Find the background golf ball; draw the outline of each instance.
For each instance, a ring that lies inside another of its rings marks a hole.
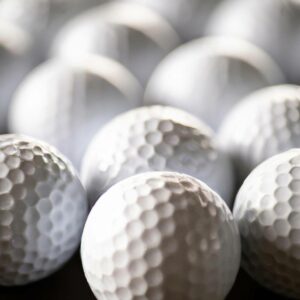
[[[300,271],[300,197],[300,187],[299,183],[300,175],[300,149],[294,149],[270,158],[254,170],[244,183],[239,192],[235,203],[234,212],[234,216],[238,223],[242,239],[243,261],[243,266],[253,278],[273,291],[280,293],[286,296],[299,299],[300,295],[300,281],[299,277]]]
[[[142,83],[146,83],[153,70],[165,55],[176,47],[179,43],[179,39],[176,33],[168,23],[153,11],[142,6],[130,3],[114,2],[108,4],[102,5],[83,14],[73,20],[62,29],[55,42],[53,52],[62,57],[68,60],[74,58],[79,57],[83,54],[90,53],[106,55],[120,62],[130,70]]]
[[[123,67],[117,63],[105,58],[88,56],[72,65],[56,60],[49,61],[36,69],[23,83],[15,96],[10,113],[10,128],[12,132],[27,134],[34,137],[47,141],[55,146],[72,160],[78,168],[87,145],[93,136],[103,124],[119,113],[135,107],[140,104],[142,91],[134,77]]]
[[[4,21],[0,20],[0,63],[1,67],[0,72],[0,133],[5,133],[7,130],[7,116],[10,102],[14,91],[25,75],[30,71],[34,64],[34,60],[31,54],[31,37],[19,27]]]
[[[83,227],[87,214],[87,201],[85,192],[71,165],[56,150],[45,144],[27,137],[15,135],[1,135],[0,140],[0,265],[0,285],[20,285],[29,283],[45,277],[57,270],[72,256],[79,244]]]
[[[202,36],[204,32],[205,26],[210,16],[216,7],[222,0],[130,0],[133,2],[139,3],[151,8],[155,10],[169,21],[184,40],[188,40]]]
[[[195,40],[180,47],[167,56],[157,68],[151,78],[146,91],[145,102],[148,104],[161,104],[179,107],[195,114],[214,128],[218,127],[224,117],[236,102],[249,93],[260,88],[282,82],[283,78],[280,71],[274,62],[264,53],[257,48],[247,43],[240,40],[221,38],[204,38],[206,39]]]
[[[136,109],[118,116],[104,127],[95,137],[88,148],[83,161],[81,176],[89,194],[91,205],[95,203],[99,196],[115,183],[129,176],[148,171],[175,171],[188,174],[202,180],[219,193],[231,205],[234,183],[234,177],[231,162],[217,147],[212,132],[200,121],[183,111],[169,107],[154,106]]]
[[[240,182],[250,173],[252,169],[269,157],[291,148],[300,147],[300,87],[293,85],[284,85],[264,89],[256,92],[240,102],[227,117],[222,126],[219,135],[220,142],[222,149],[231,156],[236,168]]]
[[[39,51],[40,59],[42,59],[46,56],[53,38],[62,25],[75,15],[88,8],[104,2],[101,0],[0,0],[0,18],[13,23],[19,26],[35,37],[35,46]]]
[[[300,77],[300,63],[299,59],[300,45],[300,37],[299,33],[300,23],[300,2],[296,0],[245,0],[241,1],[237,0],[228,0],[223,2],[213,15],[207,30],[209,34],[213,34],[239,37],[249,41],[259,46],[272,56],[278,63],[290,80],[299,83]]]
[[[81,252],[83,267],[88,281],[97,299],[123,299],[134,300],[144,298],[151,300],[164,299],[224,299],[232,286],[238,271],[240,262],[240,239],[236,224],[225,202],[205,184],[189,176],[175,173],[156,173],[146,173],[132,177],[115,185],[100,198],[89,215],[83,234]]]

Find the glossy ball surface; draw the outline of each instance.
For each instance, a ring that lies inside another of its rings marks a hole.
[[[229,114],[221,127],[219,134],[220,145],[223,150],[230,155],[238,173],[238,178],[241,182],[255,167],[266,159],[281,152],[294,148],[300,147],[300,87],[293,85],[283,85],[263,89],[252,94],[240,102]]]
[[[206,24],[214,10],[221,1],[222,0],[130,0],[133,2],[144,5],[154,10],[168,20],[175,29],[185,41],[201,37],[205,31]]]
[[[139,105],[141,101],[142,90],[136,80],[124,67],[106,58],[89,56],[81,59],[76,65],[64,63],[59,60],[52,60],[43,64],[31,73],[17,91],[11,107],[9,119],[10,131],[25,134],[47,141],[56,147],[75,163],[75,167],[79,166],[86,147],[94,135],[105,123],[118,114]]]
[[[87,53],[100,54],[114,59],[124,65],[129,70],[139,79],[141,83],[146,84],[152,72],[159,62],[172,50],[179,45],[179,38],[172,27],[162,18],[153,11],[142,6],[131,3],[116,2],[112,2],[88,11],[77,17],[66,25],[61,31],[54,42],[53,53],[67,60],[75,59]]]
[[[174,171],[189,174],[203,181],[220,194],[230,206],[232,200],[234,185],[234,177],[232,165],[227,156],[219,150],[211,130],[200,121],[191,115],[175,108],[158,106],[139,108],[125,113],[115,118],[102,129],[93,139],[85,155],[82,166],[81,177],[88,192],[91,205],[110,187],[121,180],[138,173],[150,171]]]
[[[285,73],[289,80],[299,84],[300,76],[300,63],[298,58],[300,50],[300,38],[299,34],[300,20],[300,2],[296,0],[245,0],[241,1],[237,0],[227,0],[220,4],[214,13],[208,25],[207,34],[212,35],[221,35],[238,37],[253,43],[264,50],[271,55]]]
[[[51,274],[61,267],[74,253],[79,245],[83,228],[87,215],[87,201],[85,192],[71,165],[55,150],[46,144],[26,137],[15,135],[1,135],[0,140],[0,284],[9,286],[26,284],[43,278]]]
[[[300,149],[295,149],[275,156],[269,159],[257,167],[245,181],[237,196],[234,208],[234,218],[237,220],[242,238],[242,246],[243,254],[242,265],[251,276],[261,284],[273,291],[292,298],[300,298],[300,196],[299,198],[300,189],[299,181],[300,177]]]
[[[214,129],[218,128],[224,117],[229,111],[241,98],[254,91],[263,87],[276,84],[282,82],[283,78],[280,71],[276,65],[267,55],[257,48],[247,43],[240,40],[225,38],[205,38],[190,42],[178,48],[168,55],[160,64],[154,72],[150,80],[146,90],[145,103],[150,104],[160,104],[174,106],[185,110],[194,114],[206,122]]]
[[[156,172],[141,174],[127,179],[115,185],[101,197],[92,210],[86,223],[82,239],[81,253],[84,270],[88,281],[97,299],[113,300],[118,299],[136,300],[145,298],[150,300],[171,299],[185,300],[194,299],[224,299],[232,286],[238,271],[240,262],[240,239],[236,224],[225,202],[205,184],[189,176],[176,173]]]

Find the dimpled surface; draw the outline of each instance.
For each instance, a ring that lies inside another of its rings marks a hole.
[[[80,61],[68,64],[58,60],[52,60],[45,63],[31,73],[19,88],[13,100],[9,117],[10,132],[20,133],[44,140],[56,147],[70,159],[78,168],[86,147],[94,135],[105,123],[117,114],[140,105],[142,90],[133,76],[122,66],[108,59],[98,56],[82,57]]]
[[[234,216],[238,223],[242,238],[243,260],[243,265],[252,277],[273,291],[298,299],[300,298],[300,182],[300,149],[294,149],[270,158],[254,170],[246,180],[238,193],[234,208]]]
[[[72,167],[53,149],[42,143],[25,137],[14,135],[2,135],[0,139],[0,285],[23,285],[45,277],[57,270],[72,256],[79,244],[83,227],[87,214],[87,202],[84,190]]]
[[[238,177],[241,181],[250,173],[253,168],[266,159],[274,155],[291,148],[300,147],[300,87],[292,85],[284,85],[264,89],[254,93],[240,102],[227,117],[222,126],[219,135],[221,147],[231,156],[238,173]]]
[[[238,270],[240,261],[240,239],[236,224],[224,201],[206,185],[189,176],[175,173],[165,173],[156,172],[137,175],[117,184],[101,197],[94,207],[88,219],[83,233],[81,253],[84,270],[88,281],[97,299],[116,300],[140,300],[144,299],[153,300],[172,299],[177,300],[198,299],[224,299],[232,286]]]
[[[218,148],[214,140],[213,135],[209,128],[191,115],[180,110],[169,107],[155,106],[136,109],[118,116],[104,127],[95,137],[88,148],[83,161],[81,176],[88,191],[91,204],[95,202],[101,194],[118,181],[135,174],[147,171],[176,171],[191,175],[203,181],[219,193],[227,203],[231,204],[234,182],[234,178],[231,162]]]
[[[300,17],[300,0],[245,0],[241,1],[237,0],[226,0],[221,3],[212,16],[207,29],[207,34],[212,35],[235,36],[251,42],[267,52],[272,56],[274,60],[278,63],[289,79],[296,83],[299,83],[300,75],[300,65],[299,61],[300,41],[299,37]]]
[[[150,104],[161,104],[173,106],[183,109],[196,115],[202,119],[215,129],[218,128],[224,117],[235,104],[243,97],[257,89],[276,84],[281,83],[283,79],[280,71],[274,62],[263,52],[252,45],[240,40],[218,37],[220,38],[206,38],[193,41],[181,46],[172,52],[162,61],[154,72],[147,87],[145,97],[145,103]]]
[[[54,44],[54,53],[63,58],[68,60],[73,57],[79,57],[86,53],[93,53],[107,56],[120,62],[125,66],[144,84],[146,84],[155,67],[163,58],[167,54],[179,44],[179,38],[173,28],[162,18],[153,11],[142,6],[131,3],[113,2],[97,7],[82,14],[67,24],[58,35]]]

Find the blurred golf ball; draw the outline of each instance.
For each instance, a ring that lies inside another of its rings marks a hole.
[[[75,15],[88,8],[90,8],[96,5],[104,2],[104,0],[0,0],[0,19],[6,20],[15,24],[21,27],[35,38],[35,45],[40,51],[40,59],[44,58],[53,38],[62,25]]]
[[[300,63],[299,59],[300,45],[300,37],[299,33],[300,25],[300,2],[296,0],[245,0],[241,1],[237,0],[227,0],[222,3],[213,15],[209,23],[207,31],[210,34],[233,36],[245,39],[262,48],[273,57],[280,66],[290,80],[299,83],[300,77]]]
[[[259,164],[268,158],[283,151],[300,146],[300,87],[295,85],[283,85],[263,89],[252,94],[240,102],[227,117],[220,129],[219,138],[222,149],[231,156],[236,168],[240,182]]]
[[[13,135],[1,135],[0,140],[0,266],[0,284],[9,286],[26,284],[43,278],[51,274],[59,268],[73,255],[79,244],[83,228],[87,215],[87,201],[85,192],[70,163],[55,150],[46,144],[23,136]]]
[[[193,41],[182,46],[175,50],[164,59],[157,68],[151,78],[146,91],[145,103],[150,104],[163,104],[178,107],[188,111],[196,115],[202,119],[216,130],[224,117],[233,106],[244,96],[255,90],[267,86],[283,82],[283,77],[279,69],[273,61],[263,52],[254,46],[240,40],[225,38],[206,38]]]
[[[167,22],[154,12],[140,5],[129,3],[113,2],[108,4],[102,5],[79,16],[67,24],[61,31],[55,40],[53,53],[67,60],[80,57],[82,54],[91,53],[104,55],[112,58],[120,62],[125,66],[145,85],[153,70],[165,55],[176,47],[179,43],[179,39],[176,33]]]
[[[31,52],[32,41],[30,36],[20,28],[10,23],[0,20],[0,67],[1,65],[0,74],[0,133],[7,133],[7,116],[9,107],[13,93],[24,77],[33,67],[34,63],[34,58]]]
[[[115,185],[104,194],[92,209],[85,226],[82,239],[81,254],[84,271],[89,284],[97,299],[123,299],[134,300],[144,298],[151,300],[164,299],[224,299],[234,283],[240,265],[240,239],[237,227],[232,215],[224,201],[205,184],[189,176],[176,173],[157,172],[140,174],[125,180]]]
[[[275,292],[279,293],[288,297],[296,298],[300,298],[300,209],[300,187],[299,183],[300,175],[300,149],[295,149],[275,156],[269,159],[256,168],[246,180],[238,193],[234,209],[234,216],[238,223],[242,239],[242,244],[243,256],[242,265],[252,277],[264,286]]]
[[[222,0],[131,0],[131,2],[139,3],[153,9],[169,21],[176,30],[184,40],[188,40],[200,37],[204,34],[204,30],[207,22],[210,16],[216,7]]]
[[[227,156],[219,150],[214,139],[213,134],[209,128],[191,115],[175,108],[158,106],[137,108],[136,109],[118,116],[101,129],[92,141],[84,157],[81,174],[83,182],[88,191],[91,207],[107,189],[119,181],[135,174],[148,171],[175,171],[191,175],[203,181],[219,193],[230,206],[232,200],[234,185],[234,176],[232,166]]]
[[[55,146],[66,155],[79,167],[85,148],[99,128],[113,117],[122,112],[140,105],[142,90],[134,77],[123,67],[115,62],[103,57],[86,56],[81,58],[76,64],[68,64],[59,60],[52,60],[42,65],[32,72],[17,91],[10,112],[10,128],[12,132],[23,133],[47,141]]]

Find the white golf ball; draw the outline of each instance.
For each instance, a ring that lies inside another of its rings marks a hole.
[[[242,265],[251,276],[261,284],[273,291],[284,295],[290,297],[299,299],[300,295],[300,211],[300,187],[299,183],[300,175],[300,149],[294,149],[270,158],[255,169],[245,181],[237,196],[234,208],[234,217],[238,223],[242,239],[242,246],[243,256]]]
[[[19,26],[32,35],[35,41],[35,47],[39,48],[40,59],[44,59],[47,54],[49,47],[53,38],[62,25],[72,18],[74,16],[86,9],[90,8],[104,2],[104,0],[0,0],[0,19],[9,21]]]
[[[274,60],[278,63],[289,79],[296,83],[299,83],[300,77],[300,63],[299,59],[300,45],[300,37],[299,33],[300,23],[300,2],[296,0],[228,0],[223,2],[213,15],[208,26],[207,33],[216,35],[235,36],[247,40],[260,47],[272,56]]]
[[[179,38],[171,26],[162,18],[150,9],[131,3],[113,2],[108,4],[102,5],[79,16],[70,22],[63,28],[54,42],[53,53],[67,60],[76,59],[86,53],[91,53],[104,55],[112,58],[120,62],[125,66],[145,85],[154,69],[164,56],[176,47],[179,43]]]
[[[129,300],[146,299],[150,300],[169,299],[205,299],[220,300],[224,299],[234,283],[240,264],[240,239],[237,227],[232,215],[224,201],[205,184],[189,176],[176,173],[157,172],[142,174],[132,177],[117,184],[102,196],[91,211],[84,229],[82,240],[81,254],[84,271],[89,284],[97,299],[125,299]]]
[[[102,125],[118,114],[139,105],[141,101],[142,89],[133,76],[121,65],[106,58],[87,56],[79,60],[76,65],[67,64],[59,60],[54,60],[47,62],[31,73],[18,90],[14,99],[10,112],[10,130],[13,132],[26,134],[46,141],[55,146],[73,161],[78,168],[86,147],[94,135]]]
[[[180,35],[184,40],[189,40],[200,37],[204,34],[205,27],[208,20],[214,10],[221,1],[222,0],[130,0],[133,2],[141,4],[153,9],[169,21],[175,29]]]
[[[0,133],[6,133],[8,125],[7,122],[7,116],[11,99],[15,90],[22,80],[25,75],[33,68],[35,60],[31,52],[32,50],[32,40],[30,35],[29,35],[20,28],[12,24],[2,20],[0,20],[0,72]]]
[[[188,111],[196,115],[202,119],[216,130],[224,117],[233,106],[244,96],[257,89],[283,82],[283,77],[279,69],[273,61],[263,52],[254,46],[240,40],[225,38],[206,38],[193,41],[182,46],[175,50],[164,59],[154,72],[146,90],[145,102],[148,104],[161,104],[179,107]]]
[[[283,85],[263,89],[252,94],[240,102],[227,117],[220,129],[219,136],[221,148],[231,156],[236,168],[238,174],[237,179],[241,182],[255,167],[266,159],[274,155],[291,148],[300,147],[300,87],[293,85]]]
[[[135,174],[148,171],[174,171],[189,174],[203,181],[216,191],[231,205],[235,185],[232,165],[227,156],[218,149],[211,130],[200,121],[184,111],[169,107],[154,106],[139,108],[126,113],[117,117],[101,129],[92,141],[85,155],[82,166],[81,177],[88,192],[91,207],[107,189],[119,181]]]
[[[85,192],[73,168],[68,161],[52,148],[46,144],[23,136],[13,135],[1,135],[0,140],[0,266],[0,284],[9,286],[26,284],[43,278],[51,274],[58,269],[73,255],[79,244],[83,228],[87,215],[87,201]]]

